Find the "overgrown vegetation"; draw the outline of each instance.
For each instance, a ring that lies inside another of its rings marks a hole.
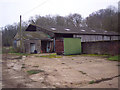
[[[18,53],[18,51],[17,51],[12,47],[3,47],[2,50],[3,55],[5,53],[16,55],[23,56],[27,56],[31,54],[22,53]]]
[[[44,72],[44,70],[30,70],[26,72],[30,75],[40,73],[40,72]]]
[[[2,34],[2,45],[6,47],[12,46],[13,45],[13,41],[16,34],[20,29],[20,24],[19,23],[15,23],[12,25],[6,25],[6,26],[1,28]],[[27,26],[28,25],[24,22],[22,22],[22,29],[24,30]]]

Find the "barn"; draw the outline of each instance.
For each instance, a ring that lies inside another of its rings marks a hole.
[[[116,49],[114,50],[117,50],[119,46],[116,45],[119,43],[120,34],[116,33],[117,32],[102,30],[98,29],[82,28],[63,27],[59,26],[50,26],[42,27],[37,25],[31,24],[23,31],[23,49],[24,53],[48,53],[55,52],[58,54],[66,54],[64,55],[72,54],[89,53],[91,53],[104,54],[104,52],[102,53],[100,53],[100,47],[103,46],[106,47],[110,42],[113,46],[115,44]],[[20,36],[18,31],[14,39],[14,47],[16,48],[20,47]],[[96,47],[96,50],[99,49],[99,50],[95,52],[94,51],[92,47],[94,47],[97,45],[95,44],[99,42],[99,46],[100,44],[101,46]],[[110,51],[106,51],[105,53],[106,54]],[[105,45],[105,43],[106,43],[108,44]],[[101,50],[101,52],[103,48],[104,49],[103,47]],[[94,52],[90,52],[91,51],[92,51]],[[92,46],[89,46],[90,45]]]

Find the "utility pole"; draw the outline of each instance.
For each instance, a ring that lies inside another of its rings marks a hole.
[[[22,39],[22,33],[21,20],[21,14],[20,17],[20,48],[22,53],[23,51],[22,42],[23,44]]]

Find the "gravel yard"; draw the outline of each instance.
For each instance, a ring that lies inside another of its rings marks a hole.
[[[118,76],[119,78],[118,72],[118,68],[119,66],[117,61],[108,61],[107,58],[106,58],[102,56],[89,56],[79,55],[63,56],[51,57],[43,56],[47,54],[42,54],[38,55],[34,55],[24,56],[21,58],[20,56],[12,55],[3,55],[3,88],[9,88],[7,87],[15,88],[15,87],[19,88],[23,87],[24,88],[118,88]]]

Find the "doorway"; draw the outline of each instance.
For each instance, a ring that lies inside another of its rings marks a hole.
[[[35,43],[30,43],[30,53],[34,53],[35,49]]]
[[[53,51],[53,42],[49,41],[41,41],[41,52],[44,53],[49,53]]]
[[[41,51],[42,53],[46,53],[47,41],[41,41]]]

